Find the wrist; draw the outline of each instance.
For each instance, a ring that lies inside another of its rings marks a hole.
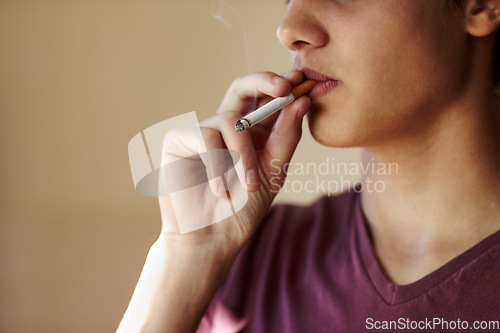
[[[183,332],[190,332],[194,331],[215,294],[227,275],[237,254],[232,252],[215,251],[206,244],[187,244],[175,242],[169,242],[169,238],[161,237],[152,247],[150,254],[155,260],[157,276],[151,284],[153,289],[144,321],[146,331],[157,331],[149,328],[160,326],[160,331]]]
[[[229,270],[242,247],[233,242],[224,240],[225,237],[219,237],[207,239],[198,235],[161,235],[155,243],[156,251],[162,253],[163,260],[163,264],[167,266],[181,267],[185,267],[186,270],[195,269],[194,266],[207,271],[213,271],[213,274],[217,274],[217,271],[223,272]]]

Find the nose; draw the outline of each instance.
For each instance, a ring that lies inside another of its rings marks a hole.
[[[293,51],[300,51],[306,49],[315,48],[325,46],[328,42],[328,33],[321,23],[320,17],[319,13],[315,12],[314,7],[309,4],[309,7],[306,3],[312,0],[292,0],[277,30],[277,36],[281,44]]]

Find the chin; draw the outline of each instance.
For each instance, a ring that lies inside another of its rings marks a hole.
[[[311,109],[307,116],[308,124],[311,135],[317,142],[325,146],[332,147],[355,147],[360,145],[359,139],[361,138],[360,133],[356,134],[356,126],[347,124],[341,125],[339,124],[339,120],[333,115],[322,109]]]

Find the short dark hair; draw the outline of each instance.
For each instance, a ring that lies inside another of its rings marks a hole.
[[[493,76],[494,84],[497,88],[498,89],[499,88],[500,78],[500,34],[497,30],[497,35],[496,37],[493,55],[494,59],[494,69]]]

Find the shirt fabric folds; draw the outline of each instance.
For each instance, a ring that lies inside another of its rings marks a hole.
[[[255,233],[239,254],[224,283],[216,294],[200,323],[197,333],[264,332],[399,332],[500,332],[495,323],[500,323],[500,231],[496,232],[436,270],[416,282],[406,285],[396,285],[390,282],[381,268],[373,251],[369,233],[362,213],[359,194],[353,191],[333,197],[325,197],[310,206],[277,205],[272,208]],[[479,325],[484,329],[474,329]]]

